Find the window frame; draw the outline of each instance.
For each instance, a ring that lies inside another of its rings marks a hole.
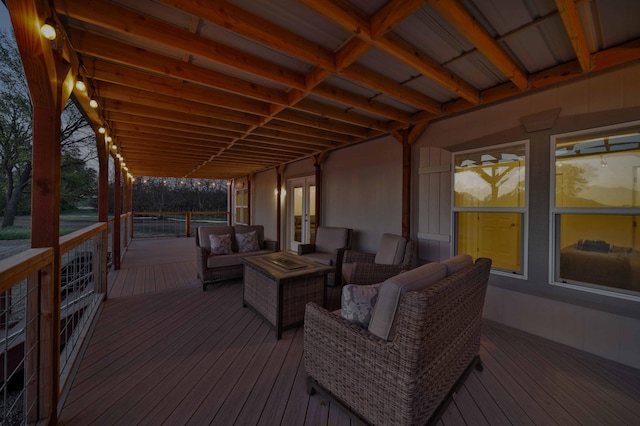
[[[248,188],[241,187],[235,189],[234,194],[234,224],[244,225],[248,225],[248,196]],[[239,208],[242,213],[242,218],[238,218],[238,214]]]
[[[521,215],[520,250],[520,263],[521,267],[519,272],[496,268],[492,265],[491,272],[492,274],[505,276],[518,279],[527,280],[528,276],[529,199],[530,195],[530,138],[521,140],[493,145],[488,145],[481,148],[477,148],[461,151],[453,152],[451,156],[451,212],[452,210],[451,231],[452,238],[451,247],[451,256],[457,255],[458,251],[458,214],[462,212],[489,213],[518,213]],[[525,157],[525,167],[524,186],[525,190],[524,199],[524,205],[520,207],[455,207],[455,173],[456,158],[461,155],[524,145]]]
[[[549,218],[549,285],[610,297],[640,302],[640,292],[634,292],[630,290],[615,288],[593,283],[586,283],[568,280],[560,281],[560,221],[562,215],[583,215],[640,216],[640,208],[630,207],[556,207],[556,148],[558,139],[574,138],[607,137],[603,134],[614,135],[624,133],[625,129],[640,131],[640,120],[550,135],[550,155]]]

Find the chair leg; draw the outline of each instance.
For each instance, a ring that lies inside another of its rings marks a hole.
[[[482,372],[484,369],[481,359],[479,355],[476,356],[477,360],[475,365],[475,369],[480,372]]]
[[[313,380],[310,376],[307,376],[306,387],[306,391],[309,396],[313,395],[316,391],[314,385],[313,387],[314,382],[314,378]]]

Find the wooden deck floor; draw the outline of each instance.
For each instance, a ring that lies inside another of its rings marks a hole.
[[[305,391],[302,328],[283,332],[283,339],[276,342],[273,330],[252,311],[241,305],[241,281],[212,286],[204,293],[195,277],[193,240],[134,240],[120,271],[111,281],[110,298],[105,304],[60,416],[60,423],[69,425],[112,424],[317,425],[350,425],[350,418],[338,408],[316,395],[309,397]],[[562,424],[637,424],[640,417],[640,372],[539,338],[487,322],[483,329],[481,356],[486,369],[481,373],[474,370],[440,421],[440,425]]]

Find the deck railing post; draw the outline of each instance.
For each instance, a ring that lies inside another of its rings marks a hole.
[[[186,215],[186,236],[189,237],[191,236],[191,221],[192,215],[191,217],[191,212],[187,212]]]

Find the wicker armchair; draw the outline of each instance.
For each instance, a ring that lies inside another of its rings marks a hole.
[[[381,242],[377,253],[371,253],[359,252],[348,250],[345,253],[342,266],[342,276],[343,284],[350,284],[365,285],[379,283],[404,271],[412,269],[417,266],[417,242],[413,240],[408,241],[400,236],[389,234],[384,234],[381,239]]]
[[[342,284],[342,277],[341,275],[344,252],[351,247],[352,229],[336,227],[317,227],[315,240],[315,244],[298,244],[298,255],[302,256],[322,264],[335,267],[335,272],[332,272],[327,275],[327,285],[333,286]]]
[[[387,340],[379,337],[338,315],[312,303],[306,306],[304,325],[304,359],[308,380],[308,393],[318,391],[351,412],[352,416],[366,424],[383,425],[423,425],[437,420],[458,388],[473,368],[482,369],[479,357],[482,312],[491,264],[490,259],[478,259],[475,263],[446,278],[442,278],[421,291],[408,291],[401,294],[395,316],[392,332]]]

